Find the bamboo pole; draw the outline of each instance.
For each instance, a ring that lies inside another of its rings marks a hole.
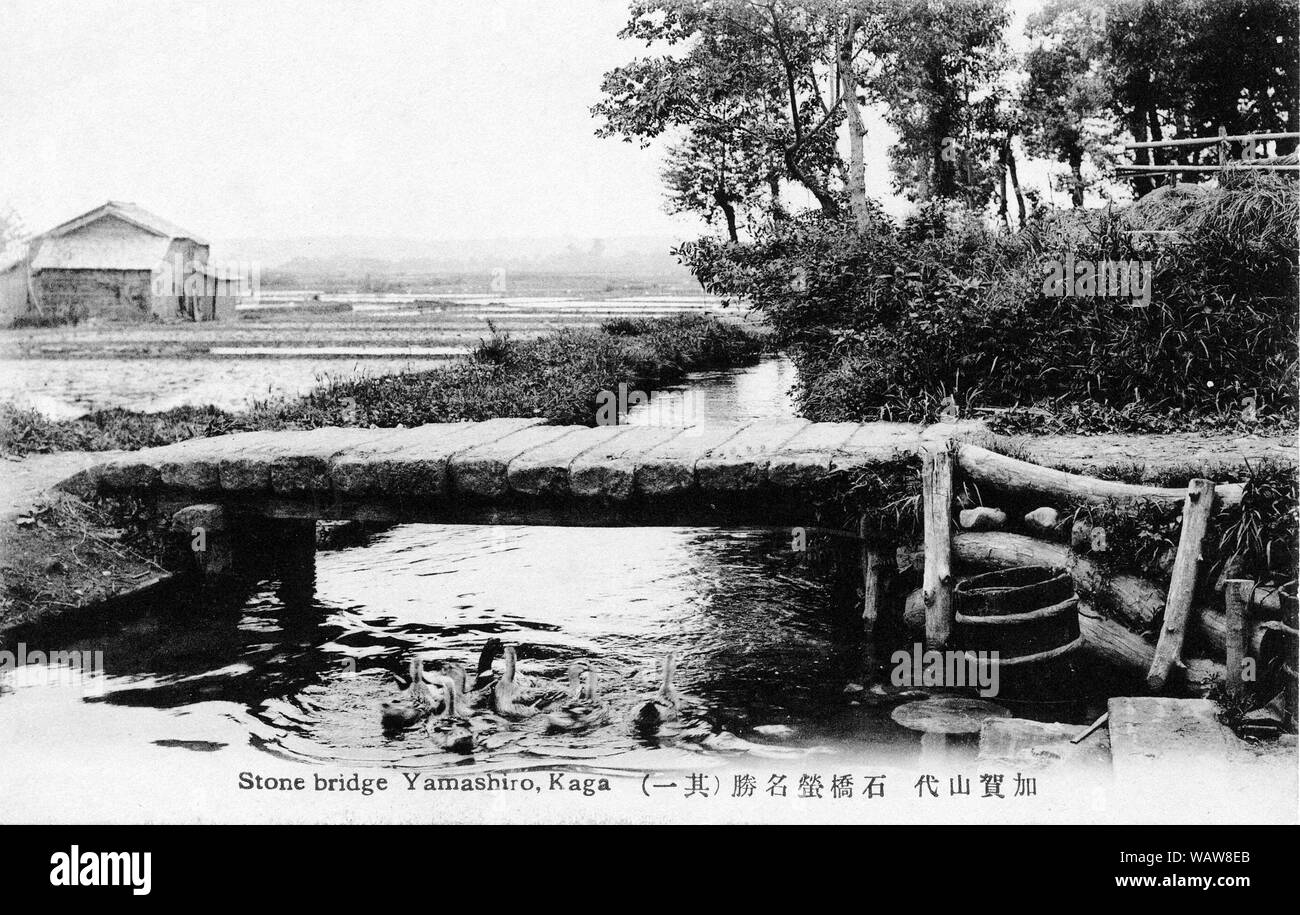
[[[952,547],[951,505],[953,494],[953,453],[949,442],[929,443],[923,449],[922,483],[924,514],[925,563],[923,577],[923,597],[926,609],[926,641],[928,649],[945,650],[950,639],[954,621],[951,554]]]
[[[1163,623],[1155,654],[1147,679],[1148,686],[1154,691],[1163,688],[1175,663],[1180,661],[1188,617],[1195,590],[1203,542],[1214,503],[1215,487],[1213,481],[1197,478],[1190,481],[1184,506],[1180,539],[1168,590]]]
[[[1247,614],[1249,597],[1254,585],[1253,580],[1231,579],[1225,583],[1226,643],[1225,684],[1230,695],[1235,697],[1241,695],[1245,687],[1243,680],[1243,663],[1247,654]]]

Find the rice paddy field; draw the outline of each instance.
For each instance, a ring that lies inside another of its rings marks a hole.
[[[0,330],[0,400],[37,410],[52,418],[73,418],[88,411],[116,407],[150,412],[206,403],[233,411],[258,400],[304,393],[323,381],[433,367],[462,356],[494,331],[527,340],[566,327],[597,327],[610,319],[663,317],[687,313],[714,314],[726,320],[745,321],[744,316],[716,299],[700,295],[636,295],[596,299],[560,294],[508,296],[468,292],[448,299],[419,293],[335,293],[301,290],[264,290],[255,301],[240,305],[233,320],[198,324],[106,324]]]

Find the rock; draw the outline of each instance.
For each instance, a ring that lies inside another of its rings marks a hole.
[[[844,694],[855,694],[863,692],[865,688],[861,683],[851,682],[846,684],[843,690]]]
[[[1103,726],[1076,745],[1070,742],[1086,727],[1061,723],[1047,723],[1015,718],[991,718],[984,721],[980,733],[978,761],[1028,768],[1042,769],[1058,764],[1083,764],[1108,770],[1110,763],[1109,731]]]
[[[1204,698],[1212,691],[1216,684],[1222,683],[1225,678],[1224,664],[1210,659],[1194,657],[1185,660],[1182,672],[1185,686],[1192,692]]]
[[[1097,553],[1106,552],[1108,548],[1107,545],[1106,532],[1104,527],[1094,527],[1091,532],[1090,537],[1090,548],[1092,552]]]
[[[903,620],[908,631],[914,633],[923,633],[925,629],[925,621],[926,611],[922,589],[918,588],[910,593],[905,602]]]
[[[172,531],[188,534],[197,529],[209,531],[223,531],[227,529],[229,520],[223,506],[215,504],[199,504],[188,506],[179,510],[171,518]]]
[[[765,736],[786,738],[794,735],[794,729],[787,725],[777,724],[755,726],[754,731]]]
[[[1056,527],[1059,521],[1059,513],[1053,508],[1045,506],[1036,509],[1026,514],[1023,519],[1025,526],[1032,532],[1043,537],[1053,537],[1056,532]]]
[[[1092,525],[1088,522],[1083,520],[1076,520],[1073,524],[1071,530],[1071,548],[1077,552],[1084,553],[1089,551],[1091,544]]]
[[[979,733],[984,720],[994,717],[1009,717],[1010,713],[1005,707],[984,700],[960,697],[940,697],[917,701],[896,707],[890,714],[894,722],[909,729],[935,734],[954,735]]]
[[[960,526],[964,529],[972,531],[986,531],[1002,529],[1006,522],[1006,513],[998,509],[982,506],[961,511],[959,515]]]

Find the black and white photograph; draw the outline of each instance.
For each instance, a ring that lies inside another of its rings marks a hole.
[[[956,829],[1196,826],[1194,842],[1108,844],[1086,876],[1102,887],[1263,888],[1262,859],[1214,828],[1298,826],[1297,633],[1300,212],[1300,0],[12,0],[0,0],[0,827],[59,827],[24,881],[147,896],[164,863],[72,827],[514,825],[851,825],[906,829],[928,880],[954,855],[997,872],[1018,855]]]

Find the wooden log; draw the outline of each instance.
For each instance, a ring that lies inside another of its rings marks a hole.
[[[1083,501],[1096,504],[1128,500],[1149,500],[1168,504],[1172,509],[1185,499],[1185,489],[1157,487],[1102,480],[1087,476],[1053,469],[1008,457],[968,443],[957,445],[958,464],[963,472],[985,488],[997,491],[1032,494],[1063,502]],[[1243,489],[1240,484],[1223,484],[1216,488],[1216,503],[1222,510],[1240,503]]]
[[[885,577],[888,570],[888,555],[879,545],[872,542],[869,536],[871,525],[868,517],[864,516],[860,519],[859,533],[860,537],[860,559],[863,578],[864,592],[862,617],[864,634],[869,641],[872,637],[883,599]]]
[[[1088,559],[1078,556],[1065,544],[1047,542],[1022,535],[1002,532],[958,533],[953,539],[953,557],[957,562],[981,568],[1001,568],[1024,565],[1041,565],[1067,569],[1071,572],[1076,589],[1137,630],[1148,628],[1165,605],[1165,595],[1156,585],[1144,579],[1128,575],[1109,575]]]
[[[1219,656],[1226,656],[1227,644],[1227,618],[1225,612],[1209,607],[1199,607],[1195,614],[1198,630],[1208,650]],[[1252,621],[1248,623],[1246,633],[1248,653],[1258,658],[1262,649],[1263,639],[1268,630],[1267,622]]]
[[[1165,607],[1163,623],[1154,658],[1147,679],[1148,686],[1154,691],[1163,688],[1174,665],[1180,661],[1189,613],[1191,609],[1201,558],[1202,545],[1214,506],[1215,486],[1212,481],[1198,478],[1190,481],[1184,505],[1181,533]]]
[[[953,586],[951,561],[952,541],[951,507],[953,490],[953,447],[946,441],[927,444],[923,448],[922,481],[924,516],[925,561],[922,590],[926,609],[926,641],[928,649],[945,650],[950,639],[954,621]]]
[[[1149,669],[1154,653],[1154,647],[1139,636],[1116,621],[1081,612],[1079,618],[1080,632],[1084,641],[1084,650],[1095,657],[1110,664],[1136,672],[1143,672]]]
[[[1226,657],[1225,684],[1230,695],[1239,697],[1244,690],[1243,666],[1247,653],[1247,608],[1250,592],[1253,588],[1253,581],[1241,579],[1231,579],[1225,583]]]

